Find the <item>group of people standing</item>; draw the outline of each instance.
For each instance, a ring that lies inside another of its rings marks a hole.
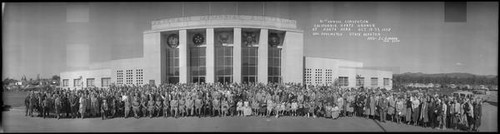
[[[80,90],[54,89],[30,92],[25,99],[26,109],[26,116],[33,116],[34,111],[39,112],[38,117],[75,118],[88,118],[99,117],[103,119],[122,117],[126,118],[131,117],[137,118],[144,117],[172,117],[176,118],[181,117],[247,116],[260,116],[267,117],[274,116],[278,118],[282,116],[301,116],[309,118],[316,118],[320,117],[333,119],[356,116],[379,120],[384,123],[388,119],[394,122],[403,123],[435,128],[456,128],[463,124],[470,130],[477,130],[480,124],[481,112],[481,100],[470,97],[456,97],[433,94],[422,92],[418,93],[386,91],[380,89],[356,88],[339,88],[331,86],[307,86],[292,83],[280,84],[259,84],[253,83],[247,84],[225,83],[207,84],[191,83],[189,84],[170,84],[134,86],[112,86],[108,88],[84,88]]]
[[[356,96],[356,115],[361,116],[366,118],[377,119],[384,123],[388,120],[401,124],[401,123],[418,126],[429,127],[436,129],[463,129],[476,132],[481,124],[482,105],[483,99],[471,96],[453,96],[433,94],[425,91],[421,91],[419,92],[400,92],[384,93],[380,94],[371,92],[361,92],[360,95]]]

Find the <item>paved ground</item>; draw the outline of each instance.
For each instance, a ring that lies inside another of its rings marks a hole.
[[[355,117],[348,117],[335,120],[320,118],[288,117],[280,118],[248,117],[224,117],[198,118],[194,117],[182,118],[152,118],[143,118],[137,119],[131,118],[125,119],[121,118],[105,120],[99,118],[83,119],[45,119],[37,117],[28,117],[24,116],[24,107],[15,107],[9,111],[4,111],[2,115],[2,124],[1,131],[4,132],[141,132],[145,131],[150,132],[184,132],[188,131],[205,132],[264,132],[268,131],[275,132],[279,131],[292,132],[302,132],[306,131],[319,132],[350,132],[354,131],[369,132],[458,132],[455,130],[440,130],[400,124],[390,122],[386,123],[380,123],[376,121]],[[497,107],[484,102],[483,109],[483,115],[482,126],[479,128],[481,132],[498,132],[498,122],[497,117],[498,111]]]

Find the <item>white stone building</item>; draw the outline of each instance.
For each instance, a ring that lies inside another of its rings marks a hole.
[[[182,83],[203,82],[207,83],[224,82],[234,83],[249,82],[258,82],[262,83],[275,82],[288,83],[325,84],[330,83],[339,77],[344,87],[356,87],[356,75],[365,76],[364,83],[378,82],[369,86],[392,88],[392,72],[363,69],[363,63],[344,60],[308,57],[304,57],[303,50],[304,46],[303,31],[297,28],[296,21],[280,18],[257,16],[231,15],[218,15],[214,16],[199,16],[165,19],[152,22],[152,29],[143,33],[143,57],[126,59],[114,60],[108,62],[90,63],[87,70],[61,72],[61,85],[73,89],[90,86],[107,87],[113,83],[119,85],[135,85],[169,83]],[[310,75],[319,75],[312,79]]]

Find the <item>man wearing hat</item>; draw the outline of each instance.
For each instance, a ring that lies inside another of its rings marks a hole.
[[[62,103],[60,95],[55,94],[54,97],[55,95],[55,111],[57,119],[60,119],[60,116],[62,107]]]
[[[101,114],[102,120],[105,120],[107,118],[109,109],[108,104],[106,99],[103,99],[102,102],[100,110]]]

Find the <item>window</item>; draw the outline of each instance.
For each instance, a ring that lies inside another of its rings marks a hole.
[[[305,76],[304,74],[305,78],[305,83],[308,84],[312,84],[312,71],[311,70],[313,69],[310,69],[306,68],[304,72],[305,72]]]
[[[258,47],[250,47],[242,46],[242,82],[245,83],[250,83],[257,82],[258,80],[258,56]]]
[[[318,85],[323,83],[323,69],[315,69],[315,84]]]
[[[126,84],[128,85],[132,85],[133,83],[133,70],[126,70]]]
[[[333,77],[333,73],[332,69],[325,69],[326,73],[325,71],[325,77],[327,85],[328,84],[332,84],[333,80],[332,75]]]
[[[174,84],[179,83],[179,48],[174,48],[168,47],[167,52],[167,79],[168,83]]]
[[[76,87],[81,86],[81,79],[74,79],[74,86]]]
[[[349,77],[339,77],[339,85],[342,86],[348,86],[349,85],[348,78]]]
[[[94,81],[96,80],[93,78],[87,78],[87,87],[90,87],[95,86]]]
[[[136,69],[136,78],[135,76],[136,80],[136,85],[138,85],[138,86],[143,84],[143,69]]]
[[[109,87],[110,86],[111,78],[101,78],[101,87]]]
[[[384,86],[389,86],[389,81],[390,83],[389,78],[383,78],[383,82]]]
[[[69,85],[69,79],[63,79],[62,85],[64,86],[62,87],[68,87]]]
[[[233,47],[231,46],[218,46],[216,47],[215,48],[215,68],[216,82],[225,83],[232,83],[233,79]]]
[[[269,47],[268,50],[268,82],[273,83],[280,83],[281,81],[281,51],[282,53],[281,48]]]
[[[363,85],[364,87],[364,77],[357,77],[356,80],[356,86],[362,87]]]
[[[203,83],[205,82],[206,68],[206,61],[205,56],[206,58],[205,49],[207,48],[203,47],[191,47],[190,54],[190,62],[191,78],[191,82],[196,83]]]
[[[117,83],[118,85],[122,85],[123,83],[123,70],[117,70]]]
[[[378,86],[378,78],[374,77],[372,77],[371,80],[371,86]]]

